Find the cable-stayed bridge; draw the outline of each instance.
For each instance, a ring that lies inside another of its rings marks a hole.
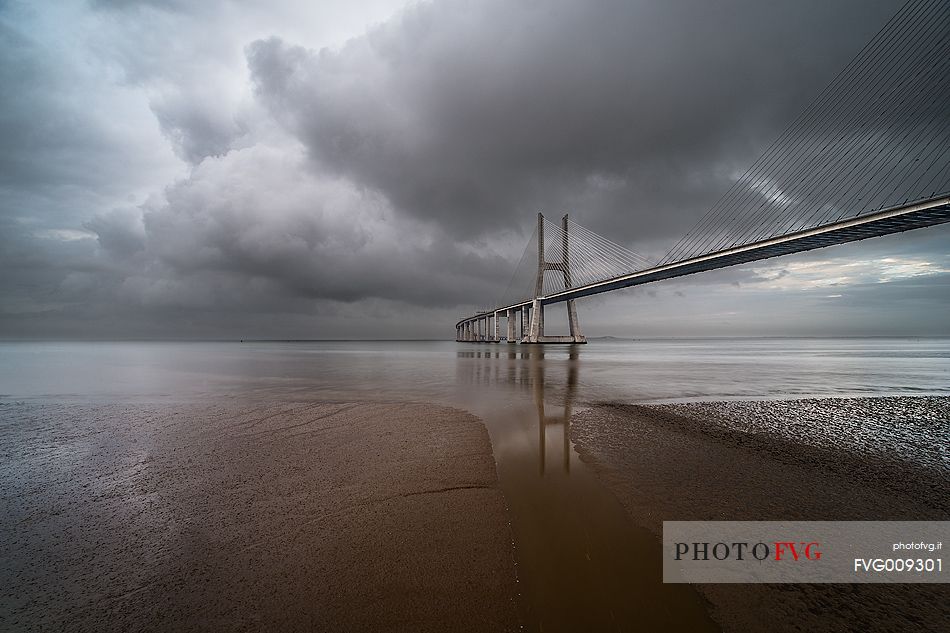
[[[877,34],[712,208],[659,261],[652,261],[572,221],[566,214],[557,224],[541,215],[508,287],[493,308],[478,311],[456,322],[457,341],[584,342],[573,301],[579,298],[679,276],[950,222],[950,5],[943,0],[910,0]],[[566,303],[570,333],[567,337],[544,335],[544,307]],[[501,332],[501,321],[506,320],[506,332]]]

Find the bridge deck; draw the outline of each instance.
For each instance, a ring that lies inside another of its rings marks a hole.
[[[689,259],[635,272],[590,284],[539,297],[542,304],[547,305],[628,287],[794,253],[950,222],[950,195],[886,210],[856,218],[720,251]],[[531,299],[499,308],[498,311],[520,308],[531,304]],[[460,320],[458,325],[493,313],[486,311]]]

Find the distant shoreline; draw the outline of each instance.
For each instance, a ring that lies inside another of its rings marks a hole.
[[[209,343],[337,343],[356,342],[360,343],[437,342],[457,342],[449,336],[437,338],[386,338],[366,339],[344,338],[337,339],[299,338],[213,338],[139,337],[115,338],[35,337],[10,338],[0,336],[0,343]],[[880,335],[812,335],[804,336],[757,335],[659,336],[621,337],[609,335],[586,337],[588,341],[609,341],[628,342],[645,341],[652,342],[675,341],[758,340],[917,340],[939,340],[950,339],[950,335],[941,335],[884,334]],[[465,345],[494,345],[506,343],[481,342],[483,343],[465,343]],[[562,347],[569,344],[553,344],[552,347]]]

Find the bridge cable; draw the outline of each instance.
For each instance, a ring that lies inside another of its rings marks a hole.
[[[946,152],[937,151],[944,146],[945,126],[940,124],[950,118],[943,95],[948,73],[944,71],[950,4],[932,1],[910,1],[879,32],[820,95],[686,235],[659,261],[664,263],[783,233],[791,228],[817,226],[849,211],[837,203],[853,190],[862,193],[850,214],[856,215],[911,199],[925,199],[950,186],[945,177]],[[926,190],[901,190],[909,182],[917,188],[930,173]],[[902,135],[887,134],[891,129],[909,125]],[[918,138],[930,132],[931,139],[921,147]],[[914,143],[910,152],[904,144],[908,139]]]
[[[750,169],[752,176],[746,175],[734,184],[733,190],[718,203],[719,209],[713,208],[702,224],[723,225],[722,216],[730,210],[748,203],[749,197],[762,192],[762,181],[768,180],[769,170],[789,171],[788,163],[796,153],[807,155],[815,152],[816,143],[821,143],[823,135],[815,134],[811,137],[801,134],[801,130],[812,126],[818,119],[827,103],[840,92],[847,92],[850,96],[844,107],[839,104],[837,108],[838,117],[824,121],[825,127],[840,125],[840,121],[850,110],[861,91],[854,89],[854,83],[864,79],[873,57],[883,57],[895,63],[900,57],[892,53],[900,37],[883,38],[879,35],[887,30],[887,25],[866,47],[863,61],[861,52],[826,89],[815,104],[806,109],[797,124],[793,124],[773,145]],[[891,28],[903,28],[917,21],[920,17],[913,13],[903,15],[899,12],[891,22]],[[716,235],[715,231],[706,231],[705,239],[696,250],[707,250]],[[796,132],[800,136],[792,143],[786,139]],[[779,151],[777,159],[769,156]],[[836,83],[841,83],[841,87],[836,89]],[[883,51],[878,45],[884,43]]]

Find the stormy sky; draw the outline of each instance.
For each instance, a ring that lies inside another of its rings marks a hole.
[[[0,1],[0,338],[449,338],[457,318],[501,298],[541,210],[553,218],[568,211],[577,222],[649,257],[659,258],[702,216],[903,3],[889,0],[745,0],[660,2],[537,0],[315,2],[267,0],[64,0],[53,3]],[[937,227],[640,287],[579,301],[579,315],[586,334],[625,336],[773,335],[950,335],[950,229]]]

